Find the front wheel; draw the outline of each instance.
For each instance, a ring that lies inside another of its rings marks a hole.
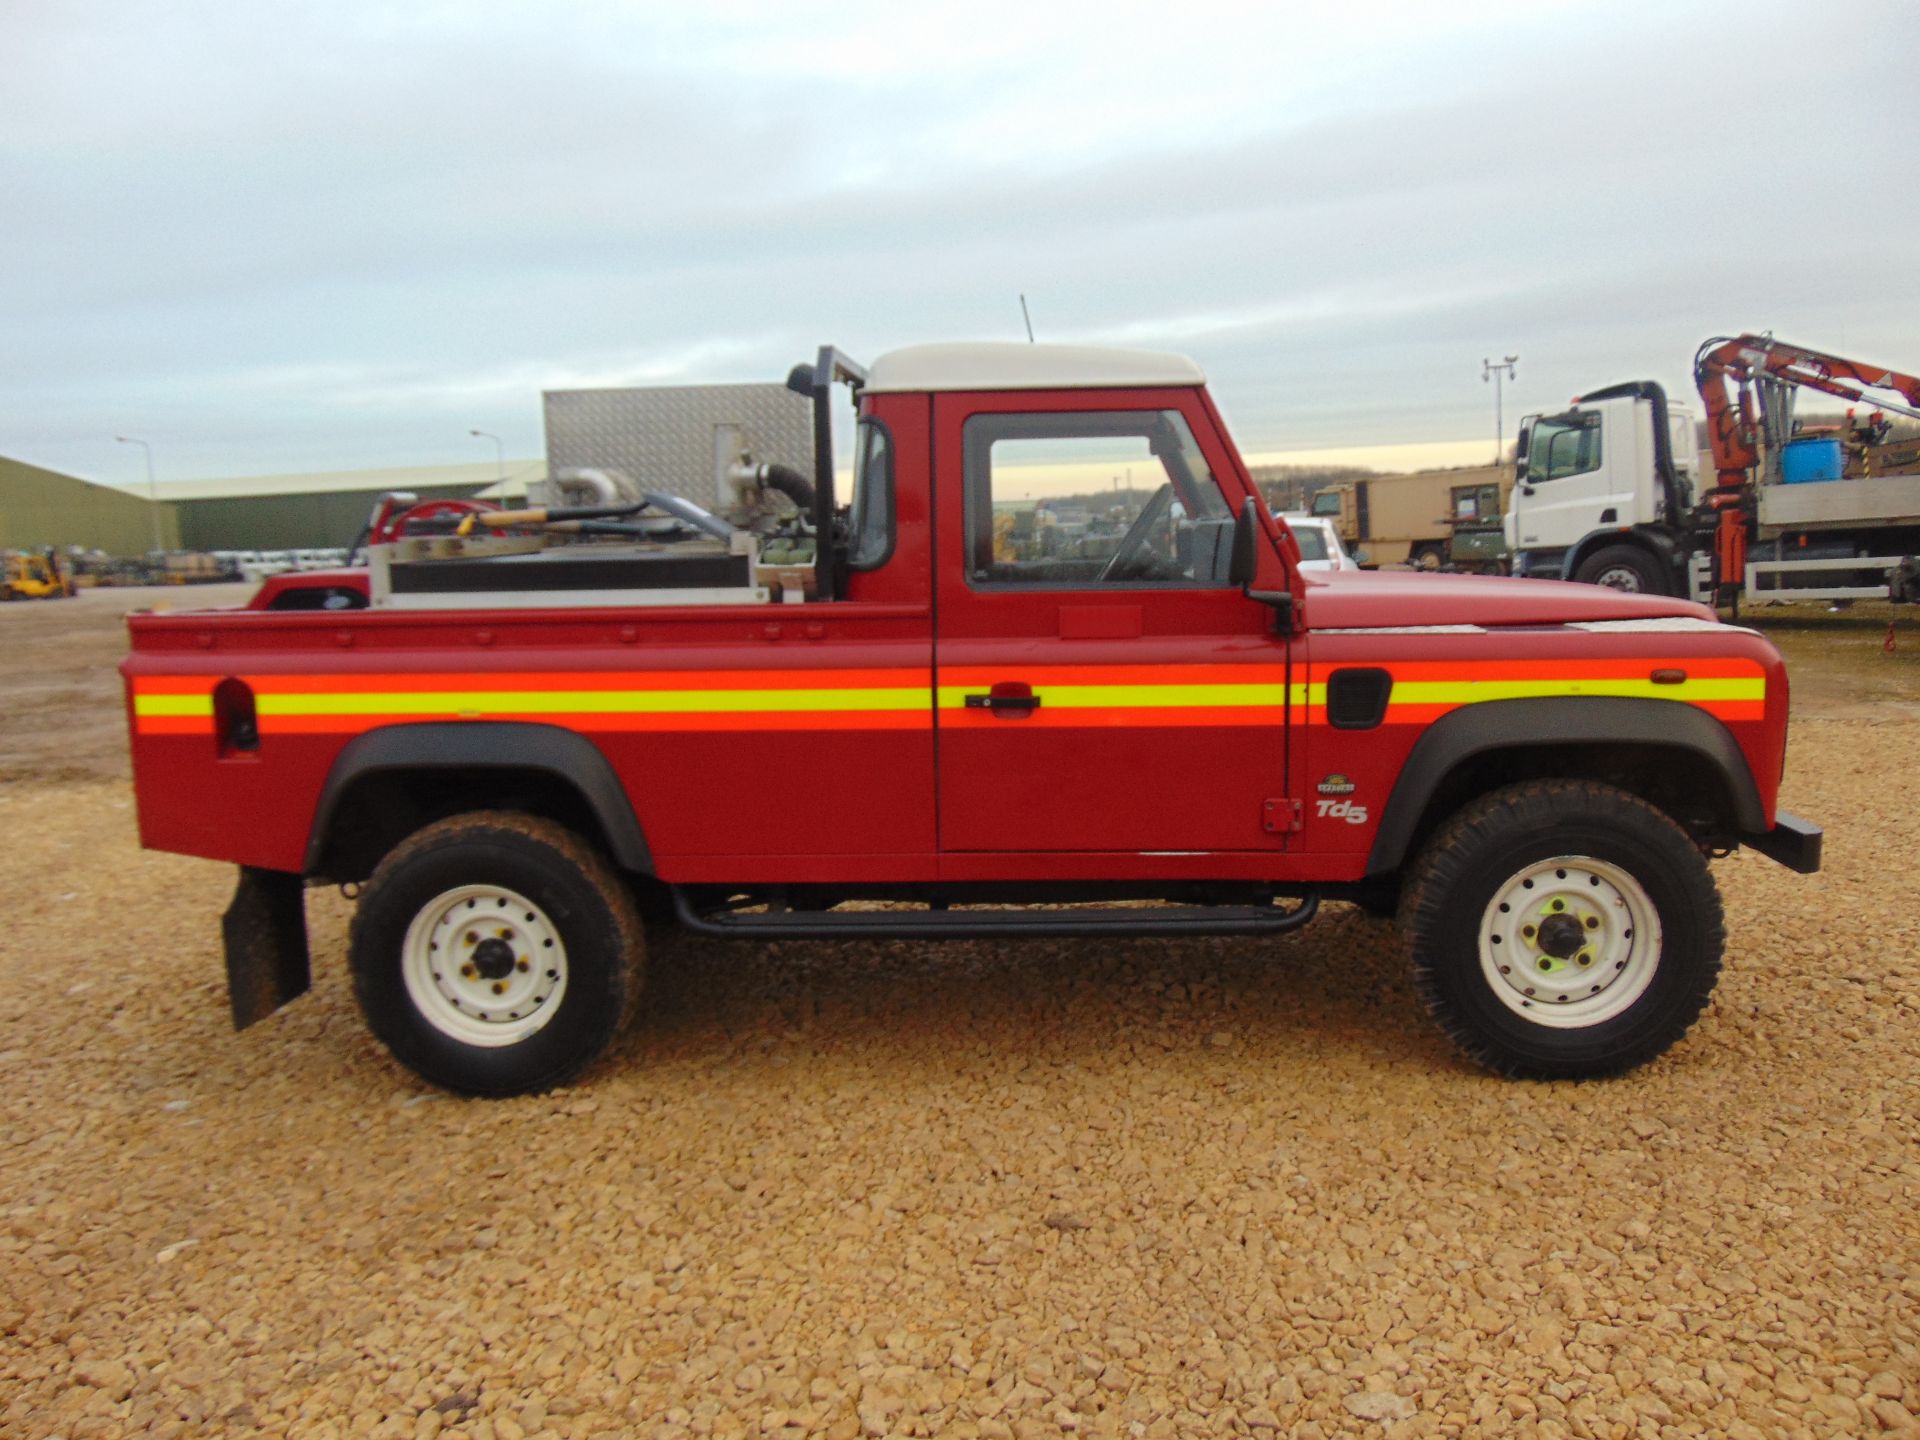
[[[463,1093],[502,1096],[547,1090],[573,1078],[606,1051],[631,1017],[642,986],[642,932],[628,891],[603,858],[576,835],[551,821],[509,812],[481,812],[444,819],[415,833],[383,859],[361,895],[350,931],[350,959],[358,999],[371,1027],[400,1061],[434,1084]]]
[[[1417,985],[1432,1015],[1471,1058],[1499,1074],[1533,1078],[1583,1078],[1616,1074],[1652,1060],[1680,1039],[1704,1008],[1717,979],[1725,936],[1720,901],[1704,856],[1682,828],[1649,803],[1614,787],[1588,782],[1548,781],[1514,785],[1480,798],[1442,827],[1415,862],[1403,894],[1399,921]]]

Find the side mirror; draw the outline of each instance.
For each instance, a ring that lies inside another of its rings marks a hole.
[[[1249,498],[1244,504],[1235,522],[1227,577],[1229,583],[1245,589],[1255,582],[1257,571],[1257,546],[1259,539],[1259,524],[1254,507],[1258,502]]]
[[[1255,507],[1262,502],[1250,497],[1244,503],[1235,523],[1228,573],[1229,583],[1238,585],[1249,598],[1271,606],[1276,612],[1276,623],[1282,623],[1291,616],[1292,598],[1290,591],[1258,588],[1263,547],[1270,558],[1269,571],[1278,567],[1279,558],[1265,536]]]

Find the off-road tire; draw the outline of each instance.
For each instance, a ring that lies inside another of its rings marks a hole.
[[[1723,909],[1704,855],[1683,828],[1648,802],[1618,788],[1593,782],[1556,780],[1517,784],[1487,794],[1460,810],[1429,840],[1408,873],[1397,920],[1418,991],[1438,1024],[1473,1061],[1498,1074],[1521,1079],[1595,1078],[1627,1071],[1661,1055],[1684,1035],[1705,1006],[1717,981],[1724,942]],[[1660,934],[1644,989],[1622,1012],[1568,1029],[1530,1020],[1496,990],[1499,949],[1483,939],[1483,925],[1515,879],[1547,861],[1583,857],[1625,874],[1657,912]]]
[[[603,857],[579,836],[552,821],[513,812],[476,812],[442,820],[417,831],[384,857],[361,893],[350,930],[349,952],[356,996],[371,1028],[400,1062],[437,1086],[462,1093],[497,1097],[545,1091],[573,1079],[603,1055],[634,1016],[643,985],[645,953],[641,926],[628,888]],[[494,1045],[465,1043],[422,1010],[403,973],[410,928],[449,892],[468,886],[498,886],[531,902],[564,954],[564,985],[539,1029],[521,1039]]]
[[[1634,578],[1635,586],[1613,585],[1608,587],[1651,595],[1666,595],[1672,588],[1658,561],[1651,553],[1637,545],[1618,544],[1602,547],[1582,561],[1573,578],[1581,583],[1606,584],[1602,577],[1612,574],[1629,574]]]

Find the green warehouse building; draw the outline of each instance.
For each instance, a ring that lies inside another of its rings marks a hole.
[[[158,546],[170,549],[180,547],[178,524],[171,506],[154,504],[135,492],[102,485],[0,456],[0,550],[39,551],[49,547],[97,549],[115,555],[136,556]]]
[[[357,535],[379,493],[409,491],[423,501],[441,498],[523,499],[529,484],[545,479],[545,461],[512,461],[502,469],[493,462],[325,473],[161,482],[157,507],[140,491],[101,485],[0,456],[0,549],[78,548],[135,557],[156,547],[200,551],[260,551],[346,547]]]

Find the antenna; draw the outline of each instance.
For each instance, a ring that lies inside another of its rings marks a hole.
[[[1019,301],[1029,343],[1034,343],[1035,339],[1027,303],[1026,296],[1022,292],[1019,296]]]

